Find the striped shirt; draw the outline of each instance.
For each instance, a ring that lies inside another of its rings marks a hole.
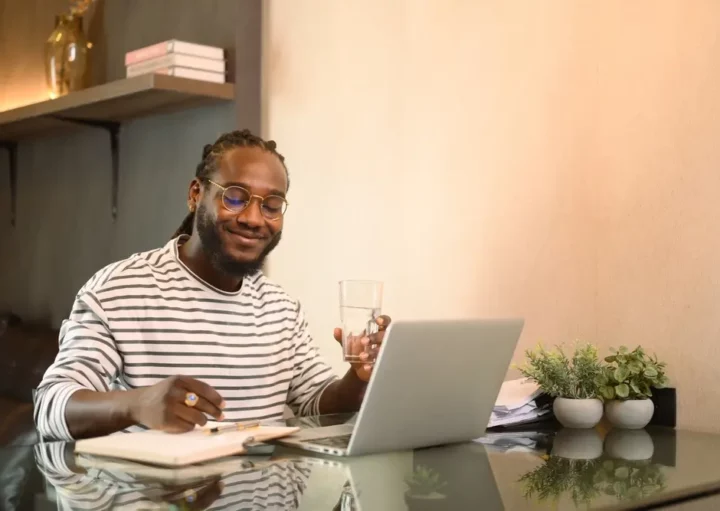
[[[181,374],[201,380],[215,388],[227,403],[224,413],[227,420],[234,421],[282,419],[286,404],[298,416],[319,414],[320,394],[335,379],[328,365],[322,361],[312,340],[300,304],[260,273],[246,277],[237,292],[225,292],[201,280],[178,258],[178,244],[184,241],[178,237],[159,249],[137,254],[106,267],[94,275],[78,293],[70,316],[61,326],[59,354],[45,374],[35,397],[35,421],[40,435],[50,438],[72,440],[65,418],[66,403],[75,391],[85,389],[97,391],[124,390],[153,385],[168,377]],[[139,425],[125,431],[140,430]]]

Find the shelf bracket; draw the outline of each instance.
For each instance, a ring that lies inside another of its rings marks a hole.
[[[0,148],[4,149],[8,152],[9,166],[10,196],[10,217],[12,227],[16,226],[17,209],[17,153],[18,143],[13,141],[0,141]]]
[[[64,117],[66,116],[53,115],[51,117],[61,121],[78,124],[80,125],[105,129],[110,135],[112,169],[111,208],[111,212],[113,221],[117,220],[118,210],[119,171],[119,138],[121,123],[110,121],[102,121],[90,119],[83,119]]]

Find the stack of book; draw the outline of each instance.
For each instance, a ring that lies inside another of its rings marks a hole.
[[[216,83],[226,83],[226,66],[224,50],[221,48],[175,40],[173,39],[128,52],[125,56],[126,74],[128,78],[146,74],[163,74]]]

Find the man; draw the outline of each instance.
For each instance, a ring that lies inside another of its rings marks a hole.
[[[281,418],[286,404],[299,416],[353,411],[358,410],[373,366],[369,362],[375,358],[390,318],[378,317],[379,333],[356,341],[353,349],[364,361],[353,366],[342,379],[335,378],[318,355],[299,304],[260,273],[264,258],[280,243],[289,181],[286,166],[273,141],[265,141],[246,130],[224,134],[212,145],[206,146],[189,189],[188,204],[190,212],[173,238],[166,246],[114,263],[95,274],[78,293],[69,319],[62,324],[58,357],[43,378],[36,395],[35,421],[41,436],[67,440],[149,428],[179,433],[206,423],[208,416],[219,420],[238,421]],[[333,335],[340,342],[343,333],[337,328]]]

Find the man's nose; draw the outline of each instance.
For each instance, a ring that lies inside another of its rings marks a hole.
[[[265,221],[261,211],[262,201],[256,197],[251,197],[249,203],[246,208],[239,213],[237,218],[238,222],[244,223],[249,226],[255,228],[261,227]]]

